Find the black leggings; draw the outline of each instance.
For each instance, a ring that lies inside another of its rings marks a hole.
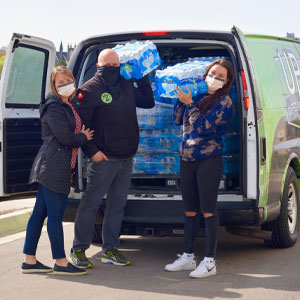
[[[192,162],[181,161],[180,168],[180,177],[182,196],[184,201],[185,211],[206,213],[211,213],[214,215],[205,219],[205,238],[206,242],[205,249],[205,257],[215,257],[217,245],[219,229],[219,222],[216,207],[219,186],[222,173],[223,164],[222,163],[222,156],[219,155]],[[195,243],[197,234],[199,215],[191,217],[186,216],[185,229],[184,252],[189,253],[194,253]]]

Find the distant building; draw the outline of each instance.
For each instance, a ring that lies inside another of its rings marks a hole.
[[[293,33],[287,33],[286,37],[290,39],[291,39],[295,40],[300,41],[300,38],[294,36],[296,35]]]
[[[62,41],[60,44],[59,51],[56,52],[56,62],[60,60],[67,61],[69,61],[72,54],[76,46],[76,44],[73,46],[71,46],[73,45],[68,43],[67,50],[65,53],[63,50],[63,46]]]

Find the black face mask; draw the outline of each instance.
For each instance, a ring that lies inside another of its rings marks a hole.
[[[98,68],[98,72],[99,74],[103,79],[106,85],[108,85],[111,91],[114,96],[119,97],[120,93],[120,67],[108,66],[99,66]]]

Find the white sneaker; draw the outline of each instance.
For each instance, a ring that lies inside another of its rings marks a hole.
[[[189,277],[196,278],[202,278],[216,275],[217,273],[217,271],[215,261],[207,261],[203,260],[195,270],[189,274]]]
[[[195,258],[193,254],[188,256],[188,255],[184,253],[185,254],[179,255],[181,254],[177,254],[178,258],[172,263],[165,266],[165,270],[168,271],[175,271],[190,270],[194,270],[196,267],[196,262]]]

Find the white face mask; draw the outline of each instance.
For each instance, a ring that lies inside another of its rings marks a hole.
[[[218,77],[214,76],[210,74],[208,74],[205,80],[210,90],[215,91],[223,87],[224,85],[224,80]]]
[[[58,94],[62,96],[67,97],[71,96],[74,91],[75,91],[75,87],[74,82],[72,82],[62,85],[58,86],[57,88]]]

